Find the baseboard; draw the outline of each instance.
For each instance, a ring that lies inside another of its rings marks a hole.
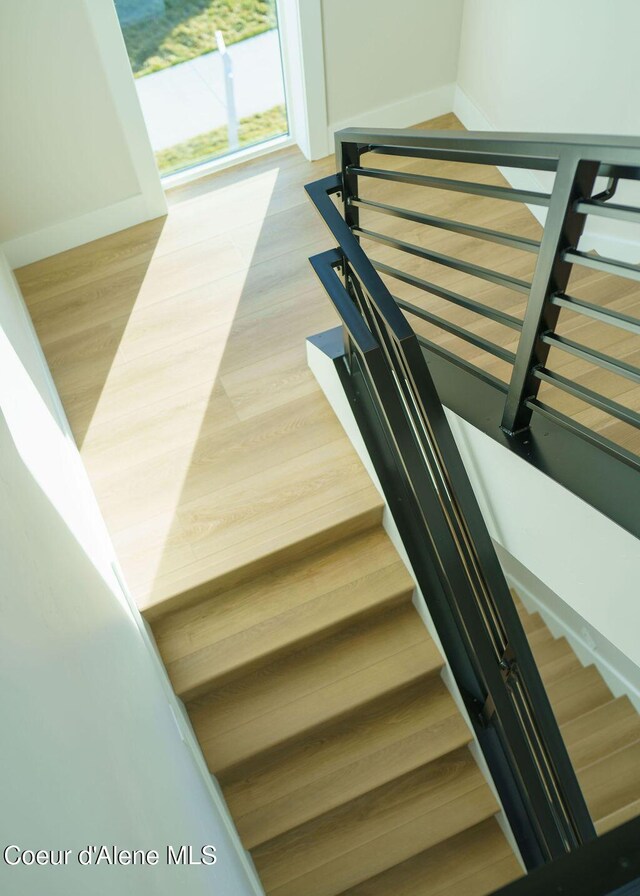
[[[157,216],[157,210],[150,208],[146,197],[142,193],[114,204],[91,212],[76,218],[55,223],[38,231],[14,238],[0,245],[0,249],[13,269],[48,257],[146,221]]]
[[[608,232],[607,228],[616,227],[616,222],[604,222],[591,218],[581,239],[580,248],[584,251],[595,251],[599,254],[635,264],[640,260],[640,240],[628,238],[620,234]],[[462,89],[459,85],[455,85],[453,100],[453,111],[466,129],[474,131],[496,131],[500,130]],[[535,191],[549,191],[552,184],[551,176],[543,173],[539,175],[528,170],[500,167],[501,172],[505,178],[514,188]],[[535,218],[544,226],[548,210],[539,206],[527,206]]]
[[[584,666],[594,664],[615,696],[626,695],[640,713],[640,669],[604,636],[512,556],[500,544],[494,543],[509,585],[516,590],[529,611],[539,613],[554,636],[565,637]]]
[[[451,112],[454,100],[455,83],[449,83],[433,89],[405,98],[394,103],[359,113],[345,120],[330,123],[328,129],[328,147],[333,150],[335,132],[345,128],[357,127],[386,129],[391,128],[405,128]]]

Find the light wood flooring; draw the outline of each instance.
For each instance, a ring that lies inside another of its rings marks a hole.
[[[333,245],[321,221],[304,196],[303,184],[332,172],[333,158],[310,164],[294,148],[170,192],[170,215],[20,269],[17,275],[129,584],[139,607],[148,610],[187,591],[196,594],[211,581],[285,548],[293,536],[303,539],[322,518],[327,522],[372,506],[377,498],[305,364],[304,338],[337,323],[310,269],[306,257]],[[434,190],[362,179],[361,195],[536,238],[541,230],[525,206]],[[363,225],[524,278],[532,276],[534,255],[366,211],[362,215]],[[370,254],[522,318],[525,301],[522,295],[371,243]],[[518,333],[391,279],[392,291],[508,348],[514,348]],[[631,361],[640,362],[639,339],[562,310],[560,331]],[[550,366],[640,411],[640,388],[572,357],[551,358]],[[545,385],[540,396],[627,447],[640,450],[640,441],[634,429]],[[639,304],[637,284],[587,271],[580,274],[581,296],[629,311]],[[375,156],[375,165],[505,183],[495,168]],[[412,317],[416,329],[505,380],[510,375],[508,364]],[[427,123],[427,127],[460,128],[453,115]]]

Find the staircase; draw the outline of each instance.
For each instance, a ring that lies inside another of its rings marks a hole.
[[[136,601],[152,630],[175,690],[184,702],[209,767],[220,784],[245,847],[250,850],[267,895],[487,894],[524,873],[495,818],[499,806],[468,749],[472,735],[441,678],[444,662],[412,604],[413,584],[383,529],[381,503],[304,365],[304,336],[336,324],[334,315],[317,310],[304,255],[325,249],[324,226],[286,195],[321,172],[293,157],[282,169],[275,200],[262,219],[254,197],[238,205],[238,184],[222,175],[201,194],[177,195],[166,228],[154,221],[23,269],[19,277]],[[565,640],[553,638],[540,617],[517,606],[599,834],[640,813],[640,720],[628,700],[613,697],[594,666],[582,667]],[[503,313],[492,284],[510,287],[525,271],[490,272],[483,255],[472,255],[473,264],[447,257],[449,242],[430,248],[397,243],[394,250],[431,263],[444,260],[445,276],[433,294],[465,310],[482,311],[479,299],[497,300],[482,319],[521,329],[510,304]],[[518,218],[482,218],[479,208],[473,224],[451,222],[430,213],[452,215],[460,202],[445,167],[411,173],[411,155],[396,183],[435,184],[456,201],[415,211],[386,207],[387,218],[531,250],[537,228],[527,214],[520,222],[527,233],[516,237]],[[417,272],[391,274],[406,312],[416,318],[422,345],[477,377],[473,362],[478,348],[505,363],[503,345],[465,331],[457,319],[444,321],[402,291]],[[469,194],[504,198],[505,184],[484,159],[485,175]],[[472,346],[474,354],[460,357],[432,339],[434,327]],[[464,298],[457,274],[471,267],[481,286]],[[493,368],[480,371],[482,382],[499,386]],[[395,176],[381,169],[376,176],[386,189]],[[352,206],[345,205],[351,226],[358,228]],[[249,259],[235,256],[250,244]],[[332,159],[319,168],[335,171]]]
[[[483,896],[521,875],[521,867],[496,822],[497,802],[468,749],[471,734],[440,677],[444,662],[412,604],[413,583],[381,525],[380,504],[345,530],[344,521],[328,543],[326,529],[292,547],[286,558],[275,554],[269,567],[229,587],[224,578],[211,584],[208,596],[194,603],[155,605],[149,621],[177,695],[183,699],[211,772],[217,777],[245,847],[250,850],[267,894],[323,896],[396,894],[404,896],[456,893]],[[599,834],[623,822],[640,811],[640,718],[626,697],[614,698],[594,666],[583,667],[564,638],[555,640],[538,614],[530,614],[513,594]]]
[[[499,806],[467,747],[472,735],[440,678],[444,662],[412,604],[413,583],[381,525],[381,505],[377,505],[365,526],[355,517],[351,533],[338,532],[328,544],[326,532],[282,558],[275,555],[271,566],[231,586],[213,582],[208,597],[181,607],[174,602],[154,608],[149,621],[176,692],[184,701],[210,770],[220,783],[244,845],[250,850],[267,894],[274,894],[419,893],[462,892],[479,896],[523,873],[494,818]]]

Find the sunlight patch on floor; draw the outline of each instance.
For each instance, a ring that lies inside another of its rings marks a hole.
[[[145,555],[136,566],[140,573],[135,582],[136,593],[149,593],[157,576],[206,414],[229,413],[221,396],[219,410],[215,390],[223,357],[233,333],[248,273],[280,170],[275,166],[251,185],[251,225],[234,260],[235,268],[220,282],[220,269],[216,264],[216,233],[224,233],[230,219],[229,196],[221,189],[218,202],[201,207],[203,237],[214,242],[200,284],[177,295],[181,271],[188,275],[190,249],[182,250],[177,242],[187,214],[193,218],[192,226],[197,227],[198,203],[172,209],[122,336],[83,441],[82,454],[94,482],[114,476],[114,487],[103,494],[102,509],[108,524],[129,514],[128,527],[116,537],[119,555],[128,542],[139,543],[140,529],[149,526],[149,502],[141,508],[135,500],[136,482],[144,482],[147,495],[149,475],[158,479],[153,498],[153,538],[145,542]],[[126,443],[136,460],[136,465],[123,472],[115,453],[112,471],[104,462],[104,445],[116,435],[120,424],[134,420],[138,445]],[[170,468],[154,466],[154,456],[159,458],[170,439],[172,447]],[[92,471],[92,458],[100,458],[100,471]],[[161,300],[154,300],[168,288],[173,293]],[[123,487],[123,477],[129,479],[131,488]]]

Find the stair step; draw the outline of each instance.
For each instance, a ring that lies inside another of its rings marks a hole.
[[[345,892],[344,896],[431,896],[445,896],[449,894],[469,896],[484,896],[522,876],[523,870],[494,818],[487,820],[352,888]]]
[[[640,815],[640,798],[631,802],[625,806],[595,822],[595,828],[598,835],[599,836],[611,830]]]
[[[529,636],[529,642],[536,662],[542,674],[550,677],[560,672],[564,672],[575,666],[578,661],[566,638],[562,637],[555,639],[546,627],[536,631]]]
[[[220,684],[302,646],[368,614],[388,608],[411,596],[414,586],[409,574],[383,529],[379,527],[271,571],[207,600],[164,617],[152,629],[176,693],[187,701],[214,684]]]
[[[293,746],[279,751],[260,766],[252,766],[251,775],[229,783],[224,789],[225,797],[245,847],[250,849],[329,811],[466,744],[471,740],[470,732],[439,676],[432,676],[384,699],[376,701],[337,725],[316,732]]]
[[[576,660],[577,666],[576,670],[548,680],[543,673],[542,677],[547,689],[548,696],[559,724],[562,725],[608,702],[612,699],[611,693],[594,665],[583,667]]]
[[[352,887],[492,816],[497,810],[496,801],[466,747],[428,764],[255,849],[252,854],[266,892],[271,896],[335,896]]]
[[[153,622],[166,614],[221,593],[266,572],[359,533],[367,531],[382,523],[383,504],[376,489],[370,486],[330,505],[325,512],[308,514],[301,518],[293,518],[294,529],[275,533],[272,538],[262,540],[258,547],[249,539],[225,552],[221,550],[215,568],[210,557],[205,557],[185,568],[176,570],[174,575],[163,574],[162,580],[155,583],[151,594],[139,602],[139,608],[147,621]]]
[[[547,631],[545,623],[539,613],[529,613],[523,608],[519,613],[520,620],[527,635],[529,637],[538,631],[543,629]]]
[[[578,777],[594,823],[601,823],[609,817],[622,812],[626,808],[640,800],[640,742],[636,742],[607,756],[583,769]]]
[[[316,728],[334,721],[382,696],[440,670],[443,663],[438,651],[411,603],[342,630],[329,637],[306,647],[190,702],[187,709],[210,770],[220,776],[265,752],[295,739]]]
[[[580,770],[640,740],[640,717],[627,697],[622,697],[612,700],[562,726],[562,733],[575,769]]]

